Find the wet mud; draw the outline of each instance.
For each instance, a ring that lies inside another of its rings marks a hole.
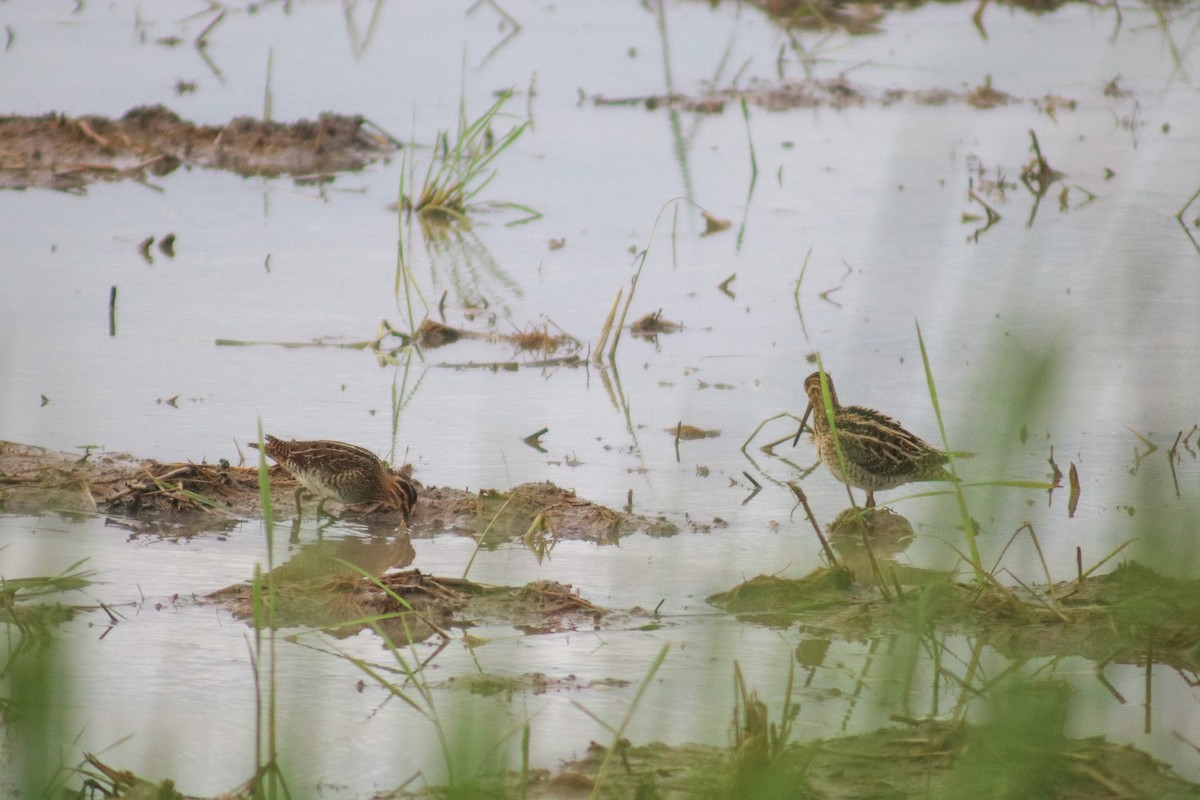
[[[928,630],[970,636],[977,646],[989,646],[1015,659],[1080,656],[1099,664],[1162,664],[1187,674],[1192,682],[1200,683],[1200,580],[1185,581],[1168,578],[1132,561],[1107,574],[1018,590],[996,583],[968,584],[931,572],[922,573],[919,585],[903,585],[898,578],[889,580],[884,566],[885,588],[858,582],[848,566],[822,568],[799,580],[762,575],[706,599],[710,604],[737,615],[742,621],[783,628],[798,624],[817,635],[843,639],[882,637],[906,630],[919,634]]]
[[[974,796],[963,774],[982,748],[994,744],[989,726],[937,721],[925,721],[855,736],[789,745],[773,753],[752,736],[743,739],[741,748],[721,748],[692,745],[673,747],[658,742],[636,747],[623,741],[610,756],[608,747],[594,742],[584,757],[566,764],[555,774],[541,773],[525,795],[532,798],[563,798],[583,796],[600,784],[604,796],[679,798],[796,797],[836,800],[867,797],[910,798]],[[1194,798],[1196,788],[1141,751],[1095,739],[1053,738],[1054,750],[1045,756],[1063,766],[1052,785],[1029,786],[1030,793],[1009,795],[1049,798],[1116,797]],[[1020,763],[1022,747],[1010,747],[995,757]],[[518,787],[514,775],[509,789]]]
[[[599,791],[606,796],[681,797],[805,796],[822,798],[968,796],[972,779],[1023,764],[1033,750],[1043,764],[1013,773],[1039,776],[1035,796],[1057,798],[1088,796],[1196,797],[1197,787],[1141,751],[1098,738],[1076,739],[1064,735],[1070,692],[1052,683],[1016,690],[1030,695],[993,702],[993,720],[976,723],[899,719],[871,733],[803,743],[789,741],[790,718],[775,723],[752,691],[734,709],[734,746],[599,744],[559,768],[491,776],[471,790],[499,796],[566,799]],[[807,668],[822,666],[827,653],[821,641],[887,637],[899,632],[958,634],[1013,658],[1078,655],[1100,664],[1165,665],[1200,683],[1200,581],[1171,580],[1131,562],[1107,574],[1018,590],[985,580],[969,583],[933,571],[901,572],[891,560],[913,536],[905,518],[883,508],[867,518],[844,513],[829,529],[830,549],[838,563],[797,579],[761,575],[706,600],[748,624],[801,629],[810,636],[797,647],[796,660]],[[415,557],[409,533],[386,515],[357,515],[373,535],[318,542],[290,550],[287,562],[253,581],[230,585],[197,601],[220,606],[247,624],[321,631],[340,639],[370,628],[396,644],[421,641],[485,645],[489,627],[503,626],[530,635],[609,630],[660,624],[650,611],[601,609],[568,585],[540,580],[521,586],[494,586],[406,569]],[[196,530],[262,513],[256,467],[159,462],[113,453],[67,454],[14,443],[0,443],[0,503],[9,512],[121,513],[121,524],[196,525]],[[520,538],[528,546],[566,536],[606,543],[636,529],[650,534],[665,523],[598,506],[548,482],[501,492],[424,488],[413,519],[413,534],[452,530],[480,536],[481,546]],[[597,685],[628,685],[615,678],[586,684],[572,677],[530,673],[519,676],[472,675],[445,680],[439,687],[486,697],[573,691]],[[118,796],[154,789],[159,797],[182,797],[167,784],[157,786],[90,757],[83,769]],[[273,504],[288,509],[296,483],[282,469],[268,470]],[[424,787],[401,797],[442,796],[447,787]],[[248,796],[252,782],[223,796]],[[1013,733],[1019,724],[1035,725],[1036,730]]]
[[[514,626],[527,635],[583,630],[598,630],[605,611],[579,596],[570,586],[548,581],[537,581],[517,587],[483,585],[465,579],[426,575],[417,570],[389,573],[373,579],[354,574],[297,577],[290,562],[274,571],[271,592],[273,605],[265,619],[276,627],[302,627],[319,629],[342,639],[369,627],[376,629],[397,645],[439,637],[449,640],[451,628],[463,631],[483,625],[500,624]],[[205,600],[227,607],[238,619],[252,620],[254,615],[254,588],[249,584],[236,584],[209,595]]]
[[[234,466],[224,459],[216,464],[143,460],[122,453],[69,454],[11,442],[0,442],[0,508],[9,513],[38,514],[49,512],[117,515],[109,524],[129,528],[133,534],[188,535],[200,532],[230,530],[243,520],[263,516],[258,467]],[[485,548],[518,538],[552,543],[563,539],[615,544],[624,535],[640,531],[660,536],[677,533],[677,526],[664,518],[652,518],[595,504],[549,482],[524,484],[507,491],[488,489],[473,493],[447,487],[425,487],[418,482],[419,495],[408,533],[415,536],[448,532],[481,537]],[[299,484],[277,464],[268,469],[273,514],[277,520],[295,516],[294,496]],[[326,508],[377,533],[396,533],[401,523],[398,513],[387,511],[365,513],[329,502]],[[309,503],[302,512],[311,515],[314,504]]]
[[[244,176],[319,176],[360,169],[398,149],[393,139],[360,117],[323,113],[318,120],[282,123],[239,117],[223,125],[199,125],[182,119],[165,107],[158,105],[135,107],[118,119],[96,116],[69,117],[58,114],[0,117],[0,189],[46,188],[82,194],[93,181],[146,180],[185,168],[199,167],[229,171]]]

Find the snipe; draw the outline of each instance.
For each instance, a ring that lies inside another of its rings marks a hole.
[[[285,441],[267,434],[263,452],[287,470],[301,485],[295,496],[299,520],[302,496],[307,492],[319,497],[317,516],[319,521],[325,501],[330,500],[351,505],[369,503],[399,511],[406,525],[417,499],[416,487],[410,480],[393,472],[370,450],[350,444],[331,440]],[[250,447],[257,449],[257,443],[251,443]]]
[[[954,481],[954,477],[941,467],[949,460],[946,454],[905,429],[895,420],[874,410],[860,406],[840,406],[830,374],[825,373],[837,444],[826,413],[819,372],[814,372],[805,379],[804,389],[809,401],[796,438],[797,442],[811,414],[813,437],[820,459],[837,479],[867,492],[867,508],[875,506],[874,492],[889,489],[911,482],[928,481]],[[837,443],[841,446],[842,459],[838,458]]]

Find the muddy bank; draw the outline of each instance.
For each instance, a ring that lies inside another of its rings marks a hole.
[[[549,799],[580,797],[599,787],[600,796],[675,798],[816,798],[820,799],[966,797],[988,796],[998,775],[1004,775],[1012,792],[1003,796],[1051,798],[1116,797],[1194,798],[1198,788],[1139,750],[1095,738],[1070,739],[1051,729],[1019,741],[999,739],[996,726],[937,721],[914,722],[865,734],[805,743],[774,743],[768,728],[738,732],[739,747],[723,748],[695,745],[672,747],[657,742],[637,747],[624,741],[609,758],[609,748],[594,742],[584,757],[565,764],[556,773],[540,771],[524,797]],[[993,768],[985,778],[972,775],[983,763]],[[434,791],[404,793],[405,798],[436,796]],[[519,789],[519,775],[508,778],[508,790]]]
[[[232,529],[241,520],[263,516],[257,467],[234,466],[225,458],[216,464],[141,460],[124,453],[69,454],[11,442],[0,442],[0,509],[10,513],[100,513],[117,515],[113,523],[139,533],[180,536],[203,531]],[[473,493],[446,487],[426,487],[418,483],[419,498],[410,523],[412,536],[451,532],[475,536],[485,532],[484,547],[519,538],[548,545],[560,539],[615,543],[621,536],[636,532],[662,536],[678,532],[672,522],[608,508],[577,497],[574,492],[547,482],[524,484],[507,491],[488,489]],[[274,518],[289,519],[295,514],[294,494],[299,485],[284,469],[274,465],[268,469]],[[325,508],[382,533],[393,533],[401,522],[397,514],[387,511],[363,514],[331,502]],[[305,506],[305,518],[311,521],[312,504]],[[229,454],[236,460],[254,452]]]
[[[0,117],[0,189],[46,188],[80,193],[93,181],[145,180],[170,173],[181,167],[199,167],[230,171],[243,176],[317,176],[358,169],[396,150],[396,142],[361,118],[323,113],[317,120],[282,123],[239,117],[223,125],[199,125],[182,119],[162,105],[135,107],[119,118],[59,115]]]
[[[416,570],[388,573],[372,580],[352,573],[296,578],[290,562],[275,570],[271,598],[262,601],[272,606],[273,615],[268,619],[277,627],[315,627],[342,639],[367,628],[376,628],[395,645],[437,637],[449,639],[453,630],[465,631],[481,625],[500,624],[516,627],[527,635],[582,630],[598,630],[605,611],[578,595],[573,587],[550,581],[537,581],[521,586],[487,586],[462,578],[428,575]],[[252,587],[248,584],[237,584],[217,591],[204,599],[229,609],[238,619],[253,619]]]
[[[1081,656],[1099,664],[1163,664],[1188,674],[1190,680],[1200,680],[1200,580],[1173,580],[1133,562],[1123,564],[1111,573],[1025,589],[961,583],[948,576],[925,575],[924,584],[903,586],[897,580],[884,595],[877,588],[857,584],[846,567],[822,568],[799,580],[763,575],[706,599],[710,604],[737,615],[743,621],[783,628],[797,625],[817,636],[839,639],[884,637],[899,631],[923,632],[929,630],[968,636],[980,646],[987,645],[1015,659],[1054,656]]]

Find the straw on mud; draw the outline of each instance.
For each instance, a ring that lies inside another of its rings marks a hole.
[[[166,480],[176,475],[190,471],[190,464],[169,472],[163,476],[156,476],[147,468],[143,466],[142,470],[157,487],[158,491],[164,494],[177,494],[193,502],[203,511],[211,513],[216,511],[219,507],[215,501],[201,494],[185,489],[180,481],[174,486],[167,485]]]

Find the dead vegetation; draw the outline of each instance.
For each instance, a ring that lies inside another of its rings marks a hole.
[[[455,327],[428,318],[421,323],[417,331],[416,339],[420,346],[427,349],[434,349],[466,339],[495,343],[511,344],[517,351],[540,354],[545,358],[555,357],[562,351],[569,354],[577,353],[581,348],[581,343],[574,337],[562,331],[552,332],[549,321],[539,325],[529,325],[524,329],[508,334],[472,330]],[[388,332],[394,335],[403,335],[389,327]]]
[[[631,324],[629,329],[632,335],[649,338],[662,334],[668,334],[677,332],[683,328],[682,324],[673,322],[664,318],[660,309],[640,318]]]
[[[752,82],[745,88],[713,89],[699,95],[670,94],[614,98],[595,95],[589,99],[597,106],[641,105],[651,110],[666,108],[703,114],[722,114],[730,104],[737,108],[743,100],[751,105],[770,111],[825,107],[841,110],[857,107],[874,106],[885,107],[905,102],[921,105],[938,106],[954,103],[962,103],[981,110],[1009,104],[1029,104],[1049,115],[1063,109],[1070,110],[1076,106],[1075,100],[1049,95],[1038,98],[1020,98],[993,87],[990,76],[985,76],[983,83],[975,87],[873,90],[853,83],[843,76],[827,79],[799,78],[776,82]]]
[[[247,176],[307,176],[357,170],[397,149],[389,136],[373,128],[364,118],[324,113],[317,120],[280,123],[241,117],[219,126],[199,125],[182,119],[162,105],[135,107],[118,119],[96,116],[69,117],[58,113],[34,117],[16,116],[0,117],[0,189],[46,188],[81,193],[91,181],[143,180],[169,174],[182,166],[224,170]]]

